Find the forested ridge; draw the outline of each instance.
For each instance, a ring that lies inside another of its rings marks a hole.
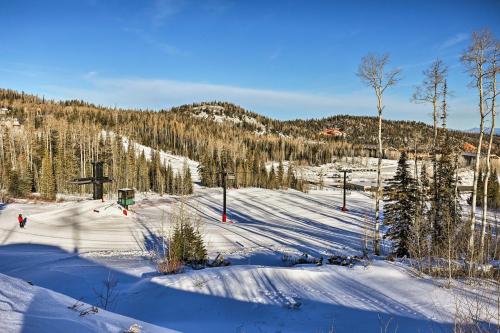
[[[263,180],[264,163],[268,161],[281,161],[288,160],[303,164],[320,164],[330,162],[336,157],[362,154],[361,146],[376,143],[376,118],[339,115],[321,119],[282,121],[271,119],[226,102],[211,102],[185,105],[162,111],[117,109],[104,107],[77,100],[63,101],[46,100],[37,96],[6,89],[0,89],[0,106],[9,110],[5,118],[17,118],[21,126],[15,127],[1,126],[1,149],[0,153],[2,189],[21,195],[34,191],[44,193],[46,197],[52,198],[56,192],[74,192],[81,190],[67,182],[72,178],[89,176],[91,172],[91,161],[100,159],[107,163],[107,171],[114,180],[111,190],[124,186],[132,186],[142,191],[151,190],[163,193],[183,193],[182,177],[191,177],[185,172],[175,174],[168,165],[161,165],[159,156],[146,156],[142,153],[124,147],[122,137],[153,148],[166,151],[202,162],[202,176],[202,184],[210,186],[220,185],[219,172],[223,167],[229,171],[242,170],[249,174],[239,185],[268,187],[295,186],[284,180],[272,185]],[[413,141],[412,135],[418,133],[419,146],[427,147],[432,128],[424,123],[401,121],[384,121],[384,145],[400,148]],[[341,128],[347,135],[343,138],[319,136],[320,131],[329,127]],[[451,135],[462,142],[475,142],[476,134],[452,131]]]

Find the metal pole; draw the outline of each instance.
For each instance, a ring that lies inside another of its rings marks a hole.
[[[346,179],[347,171],[343,171],[344,175],[344,179],[343,192],[343,206],[341,210],[344,211],[348,211],[348,209],[346,207]]]
[[[226,178],[227,174],[225,170],[224,170],[222,175],[223,177],[223,181],[222,179],[223,185],[223,209],[222,222],[226,222],[227,217],[226,214]]]

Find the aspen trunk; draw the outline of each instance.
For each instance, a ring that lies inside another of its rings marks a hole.
[[[469,251],[471,263],[474,259],[474,237],[476,218],[477,188],[478,182],[478,178],[480,166],[481,150],[483,138],[484,126],[484,113],[483,90],[483,86],[482,75],[481,75],[478,82],[479,92],[480,123],[480,130],[478,144],[476,154],[476,159],[475,163],[473,183],[471,212],[470,223]]]
[[[495,106],[496,100],[496,65],[493,68],[493,80],[492,84],[493,90],[493,94],[491,108],[491,124],[489,136],[489,139],[486,157],[486,173],[484,182],[483,193],[483,205],[481,227],[480,252],[478,258],[482,261],[485,259],[484,254],[484,246],[486,231],[487,224],[488,190],[488,183],[491,173],[491,163],[490,158],[493,141],[495,134],[495,130],[496,110]]]
[[[374,247],[374,251],[376,255],[380,254],[379,234],[380,226],[380,198],[382,190],[381,170],[383,153],[382,138],[382,98],[381,94],[377,94],[378,102],[377,106],[378,110],[378,153],[377,176],[377,189],[375,197],[375,224]]]

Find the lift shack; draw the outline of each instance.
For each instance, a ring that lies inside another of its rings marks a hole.
[[[135,204],[135,192],[133,189],[127,188],[123,188],[125,189],[119,189],[118,192],[118,199],[117,203],[121,205],[123,207],[128,210],[129,205],[131,205]]]

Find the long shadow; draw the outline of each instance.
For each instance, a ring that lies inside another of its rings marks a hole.
[[[104,264],[61,249],[54,246],[26,244],[0,246],[0,272],[67,295],[76,299],[83,298],[86,303],[96,304],[96,297],[93,289],[98,289],[102,281],[110,274],[119,281],[118,288],[119,296],[111,311],[136,319],[183,332],[310,332],[326,331],[331,323],[335,323],[336,332],[371,332],[379,330],[379,312],[319,301],[309,298],[302,299],[300,309],[294,310],[283,304],[283,295],[270,301],[271,305],[219,296],[225,294],[219,289],[213,289],[208,285],[204,291],[188,291],[168,286],[175,280],[172,276],[146,278],[130,274],[122,270],[108,267]],[[390,314],[402,332],[417,332],[429,327],[429,320],[420,315]],[[245,281],[236,281],[240,276],[228,268],[206,269],[207,275],[226,275],[231,283],[225,282],[222,288],[225,293],[238,288],[245,294]],[[40,319],[25,315],[22,332],[32,332],[32,327],[39,327]],[[273,279],[263,277],[257,279],[260,288],[268,287],[274,292],[280,292],[273,287]],[[175,281],[194,281],[193,274],[188,272],[176,277]],[[451,330],[451,324],[437,324],[445,330]],[[43,300],[34,297],[30,307]],[[347,290],[356,289],[360,286],[346,285]],[[44,258],[45,262],[41,264],[39,258]]]
[[[284,216],[276,216],[277,219],[293,222],[296,226],[274,223],[270,223],[239,211],[232,211],[231,215],[234,216],[237,223],[237,227],[248,231],[259,238],[269,239],[278,244],[317,256],[322,254],[318,252],[318,245],[310,244],[306,245],[311,239],[323,245],[323,249],[329,249],[336,243],[337,245],[342,243],[344,247],[355,249],[360,247],[362,234],[338,228],[314,221],[293,215],[282,213]],[[220,212],[220,205],[210,203],[204,203],[206,208],[216,213]],[[246,206],[253,206],[251,203],[245,203]],[[323,231],[322,237],[318,234]],[[268,212],[268,216],[273,213]],[[256,209],[261,207],[255,206]]]
[[[6,209],[8,204],[6,203],[0,203],[0,213],[1,215],[2,211]]]

